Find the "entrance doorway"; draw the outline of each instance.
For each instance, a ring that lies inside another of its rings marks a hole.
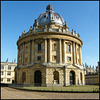
[[[22,74],[22,83],[25,83],[26,79],[26,73],[24,71]]]
[[[54,82],[55,84],[59,84],[59,72],[58,71],[54,71],[53,75],[54,73]]]
[[[35,86],[41,86],[42,81],[41,78],[42,78],[41,75],[42,77],[41,72],[42,71],[38,70],[36,72],[35,70],[34,77],[34,82]]]
[[[82,85],[82,73],[80,73],[80,79]]]
[[[75,85],[75,72],[74,71],[70,71],[70,85]]]

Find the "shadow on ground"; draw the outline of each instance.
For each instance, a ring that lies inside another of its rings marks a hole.
[[[2,88],[3,87],[8,87],[8,84],[0,84]]]

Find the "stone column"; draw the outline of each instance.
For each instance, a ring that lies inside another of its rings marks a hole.
[[[21,43],[21,66],[23,63],[23,47]]]
[[[30,42],[30,63],[32,63],[32,39]]]
[[[78,54],[77,47],[77,43],[75,43],[75,53],[76,59],[75,57],[76,61],[76,64],[78,64],[78,57],[77,52]]]
[[[61,43],[61,39],[57,40],[59,41],[58,46],[59,44],[58,52],[59,50],[58,58],[59,56],[59,63],[62,63],[62,48]]]
[[[48,62],[52,62],[52,48],[51,39],[48,39]]]
[[[76,62],[75,50],[75,43],[74,41],[72,45],[72,49],[73,59],[73,64],[77,63]]]
[[[80,45],[80,65],[82,65],[82,47]]]
[[[72,47],[70,47],[71,51],[71,56],[72,54],[71,58],[72,64],[73,62],[73,50],[72,41],[70,46]]]
[[[29,64],[32,62],[30,61],[31,59],[30,60],[31,56],[31,49],[30,51],[31,45],[31,41],[29,41],[29,51],[28,49],[29,53]]]
[[[17,49],[18,53],[17,51],[17,65],[19,65],[19,48],[18,50],[19,46],[18,45]]]
[[[22,62],[21,64],[23,65],[23,43],[22,45],[21,52],[22,58],[21,56]]]
[[[25,47],[25,41],[23,44],[23,66],[24,64],[24,59],[25,51],[24,53]]]
[[[47,39],[44,39],[44,62],[47,63]]]
[[[63,63],[66,63],[66,51],[65,44],[65,40],[63,40]]]
[[[36,62],[35,61],[35,44],[34,46],[35,42],[34,44],[34,38],[32,41],[32,63]]]

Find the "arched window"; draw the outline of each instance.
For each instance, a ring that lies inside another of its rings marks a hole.
[[[22,74],[22,82],[23,84],[26,80],[26,73],[24,71]]]
[[[56,81],[56,83],[59,83],[59,72],[58,71],[54,71],[53,75],[54,73],[54,81]]]
[[[70,85],[74,85],[75,83],[75,72],[74,71],[70,71]]]

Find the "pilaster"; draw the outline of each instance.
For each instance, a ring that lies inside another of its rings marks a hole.
[[[75,85],[78,85],[79,77],[78,78],[78,73],[76,73],[75,78]]]
[[[82,75],[83,79],[82,77],[83,83],[84,86],[85,84],[85,73],[84,69]]]
[[[67,82],[67,78],[66,73],[67,75],[66,71],[66,67],[64,65],[64,86],[68,85],[65,83]]]

